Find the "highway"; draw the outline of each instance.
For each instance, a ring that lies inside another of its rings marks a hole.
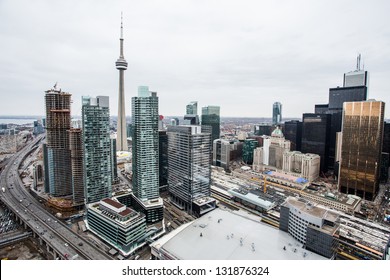
[[[32,195],[25,188],[19,176],[18,169],[24,159],[45,137],[41,136],[35,139],[24,148],[13,156],[8,162],[0,177],[1,193],[1,199],[7,207],[15,213],[41,240],[41,244],[44,242],[55,252],[60,259],[70,259],[99,260],[112,259],[110,255],[101,250],[89,241],[75,233],[59,220],[44,209],[40,203],[34,199]]]

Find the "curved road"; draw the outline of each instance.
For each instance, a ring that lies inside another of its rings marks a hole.
[[[24,159],[34,147],[40,143],[44,136],[39,136],[11,158],[2,173],[0,178],[1,194],[1,200],[30,228],[43,240],[60,255],[61,259],[76,259],[101,260],[112,259],[112,257],[98,248],[88,240],[76,234],[60,221],[44,209],[32,196],[25,188],[18,174],[18,168]]]

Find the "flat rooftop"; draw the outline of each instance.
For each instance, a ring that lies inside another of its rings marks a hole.
[[[231,189],[233,190],[229,190],[228,193],[234,196],[251,203],[260,207],[264,209],[269,210],[274,207],[276,206],[275,203],[268,201],[249,191],[243,191],[239,189]]]
[[[312,203],[314,202],[299,199],[295,197],[288,197],[285,202],[285,204],[289,204],[293,206],[301,211],[313,216],[334,222],[338,219],[338,215],[337,214],[330,211],[326,208],[322,207],[317,204]]]
[[[250,218],[228,210],[217,208],[198,219],[182,226],[156,241],[151,246],[172,255],[177,259],[186,260],[298,260],[325,260],[326,258],[302,248],[302,244],[297,241],[287,233],[260,222],[257,216]]]

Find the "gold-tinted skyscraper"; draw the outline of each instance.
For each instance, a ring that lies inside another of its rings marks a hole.
[[[343,105],[343,113],[342,134],[341,157],[339,179],[339,190],[344,193],[353,194],[368,200],[373,200],[379,189],[379,177],[381,153],[383,137],[384,117],[385,103],[381,101],[369,100],[360,102],[345,102]]]
[[[127,68],[128,62],[124,59],[123,50],[123,21],[121,16],[121,24],[120,47],[120,56],[116,62],[116,67],[119,71],[119,87],[118,108],[117,131],[117,151],[128,151],[127,139],[126,122],[125,105],[124,84],[124,72]]]

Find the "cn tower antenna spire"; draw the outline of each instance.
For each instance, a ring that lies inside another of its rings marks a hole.
[[[120,39],[123,39],[123,12],[121,12],[121,32],[120,36],[121,34]]]
[[[124,72],[127,68],[128,64],[124,57],[123,50],[123,41],[124,43],[123,34],[123,15],[121,11],[120,48],[120,55],[116,62],[116,69],[119,70],[119,79],[118,108],[117,131],[117,136],[116,145],[117,151],[128,151],[126,123],[125,104],[124,77]]]

